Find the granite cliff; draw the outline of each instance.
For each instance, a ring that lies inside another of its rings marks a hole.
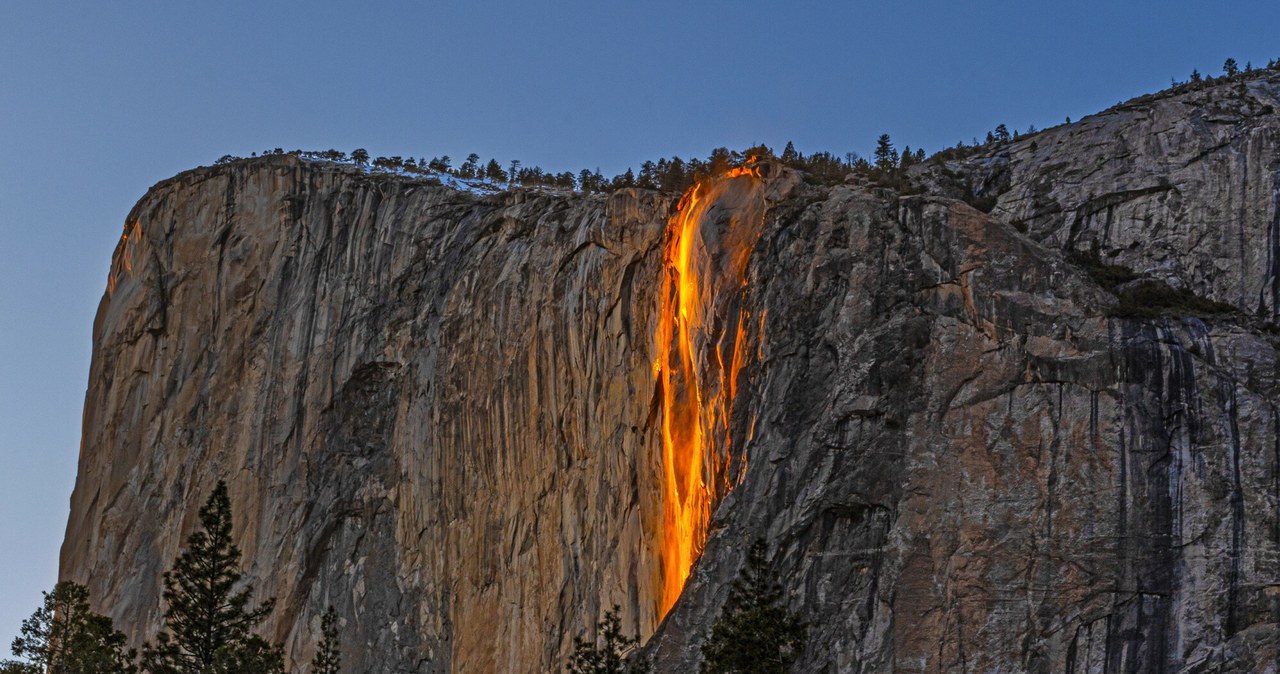
[[[128,216],[97,318],[79,472],[60,575],[82,582],[137,642],[155,631],[161,615],[159,576],[176,554],[208,489],[221,477],[230,485],[240,542],[260,592],[280,600],[268,629],[298,664],[308,661],[321,612],[335,605],[350,672],[541,672],[559,669],[575,637],[615,603],[661,672],[688,672],[752,540],[764,536],[790,602],[813,626],[799,672],[1275,672],[1280,666],[1280,369],[1275,326],[1280,299],[1280,78],[1273,74],[1131,103],[972,157],[914,169],[922,194],[905,195],[857,182],[827,187],[768,161],[710,180],[691,198],[632,189],[597,196],[522,189],[482,196],[441,185],[282,155],[190,171],[154,186]],[[1233,312],[1131,319],[1113,311],[1125,289],[1099,282],[1072,252],[1089,250],[1101,261],[1235,307]],[[692,569],[682,569],[668,539],[677,528],[692,540]],[[986,214],[955,198],[977,196],[991,208]]]

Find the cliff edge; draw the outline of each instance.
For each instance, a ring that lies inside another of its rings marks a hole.
[[[1280,427],[1276,323],[1280,223],[1280,79],[1271,75],[1129,104],[979,155],[913,169],[926,193],[909,196],[862,184],[821,186],[776,163],[712,180],[689,235],[676,233],[689,199],[638,189],[591,195],[522,190],[480,196],[437,184],[280,155],[190,171],[154,186],[128,216],[97,318],[77,482],[60,575],[83,583],[137,643],[155,632],[162,616],[159,579],[193,526],[197,508],[218,478],[229,482],[241,548],[260,592],[280,600],[268,629],[297,665],[309,660],[322,611],[337,607],[348,672],[546,672],[562,667],[573,640],[616,603],[626,630],[640,633],[659,671],[695,671],[698,651],[752,540],[765,538],[790,606],[812,625],[799,672],[1165,672],[1270,671],[1280,666]],[[710,506],[698,557],[669,613],[662,596],[672,571],[663,536],[671,526],[670,400],[689,387],[716,392],[719,408],[704,412]],[[1106,282],[1080,255],[1230,306],[1207,314],[1170,308],[1154,319],[1117,311],[1131,286]],[[704,277],[695,310],[671,308],[689,269],[672,263],[682,235]],[[683,380],[670,375],[671,326],[694,325]],[[986,197],[987,214],[955,197]]]

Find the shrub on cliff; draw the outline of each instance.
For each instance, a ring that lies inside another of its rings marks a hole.
[[[93,613],[89,608],[87,588],[78,584],[64,581],[56,584],[52,592],[43,593],[44,603],[21,625],[20,634],[11,644],[14,656],[25,658],[28,662],[10,661],[0,663],[0,674],[131,674],[137,670],[132,663],[135,653],[125,648],[126,637],[114,628],[110,618]]]
[[[1109,312],[1110,316],[1120,318],[1130,318],[1153,319],[1165,316],[1206,316],[1232,314],[1238,311],[1235,306],[1199,296],[1187,288],[1173,288],[1161,281],[1144,281],[1126,287],[1118,293],[1119,302]]]
[[[620,609],[616,604],[597,625],[597,636],[595,640],[588,641],[580,637],[575,638],[575,648],[570,660],[568,671],[571,674],[645,674],[650,671],[648,662],[634,655],[634,651],[640,642],[636,637],[625,637],[622,633],[618,613]]]
[[[274,599],[250,611],[248,604],[252,589],[243,585],[244,575],[239,571],[240,552],[231,539],[232,521],[230,504],[226,484],[220,480],[206,503],[199,511],[201,528],[187,538],[187,546],[164,577],[163,597],[168,606],[164,618],[167,631],[159,633],[156,644],[145,645],[142,660],[143,669],[150,674],[272,674],[283,671],[282,650],[250,632],[272,611]]]
[[[702,646],[703,662],[700,670],[702,674],[783,674],[789,671],[803,650],[807,634],[807,626],[798,615],[790,612],[782,605],[783,591],[776,581],[765,557],[766,548],[764,540],[757,540],[750,549],[745,567],[733,584],[724,609],[712,628],[711,637]]]

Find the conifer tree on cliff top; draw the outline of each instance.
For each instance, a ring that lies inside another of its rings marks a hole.
[[[272,674],[284,672],[281,649],[250,633],[273,609],[273,599],[252,610],[248,608],[252,587],[242,584],[243,576],[239,567],[241,553],[231,540],[232,525],[231,508],[225,483],[220,480],[199,514],[201,529],[189,535],[186,549],[178,557],[172,569],[164,574],[165,631],[158,635],[157,642],[144,647],[142,669],[150,674]]]
[[[711,637],[702,646],[703,662],[701,668],[702,674],[786,674],[804,649],[807,631],[805,623],[782,605],[783,593],[781,586],[775,581],[765,557],[766,548],[764,540],[757,540],[750,549],[746,565],[731,587],[730,594],[722,613],[713,626]]]

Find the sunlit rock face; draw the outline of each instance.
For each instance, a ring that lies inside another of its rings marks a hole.
[[[517,191],[487,197],[339,166],[274,156],[185,173],[152,189],[129,216],[96,323],[81,463],[62,560],[62,577],[88,583],[98,603],[142,641],[160,625],[160,573],[172,562],[215,480],[228,480],[249,575],[280,604],[267,628],[299,665],[310,658],[323,608],[338,608],[349,672],[547,672],[562,667],[573,640],[616,603],[626,630],[640,632],[660,672],[689,672],[751,541],[764,537],[791,607],[811,624],[798,672],[1135,672],[1276,671],[1280,640],[1280,420],[1274,306],[1280,117],[1276,81],[1259,79],[1136,104],[1036,135],[996,154],[918,173],[934,194],[907,197],[863,185],[818,186],[769,162],[704,184],[699,199],[641,191],[589,196]],[[1239,315],[1141,320],[1108,317],[1116,298],[1062,256],[1097,242],[1102,257],[1241,307]],[[689,509],[689,554],[672,555],[677,507],[702,499],[706,515]],[[957,182],[993,198],[991,216],[950,198]],[[672,447],[697,435],[700,454],[685,456]]]
[[[229,482],[239,541],[260,593],[279,597],[270,631],[300,664],[309,659],[319,614],[331,603],[345,619],[343,642],[352,671],[548,671],[603,609],[619,603],[628,629],[651,631],[658,619],[660,484],[652,361],[665,223],[674,198],[651,194],[564,198],[525,193],[487,197],[283,157],[190,172],[154,187],[130,215],[95,328],[95,356],[86,408],[81,475],[63,555],[65,576],[89,581],[98,600],[139,639],[154,630],[161,616],[159,580],[193,525],[197,508],[219,477]]]

